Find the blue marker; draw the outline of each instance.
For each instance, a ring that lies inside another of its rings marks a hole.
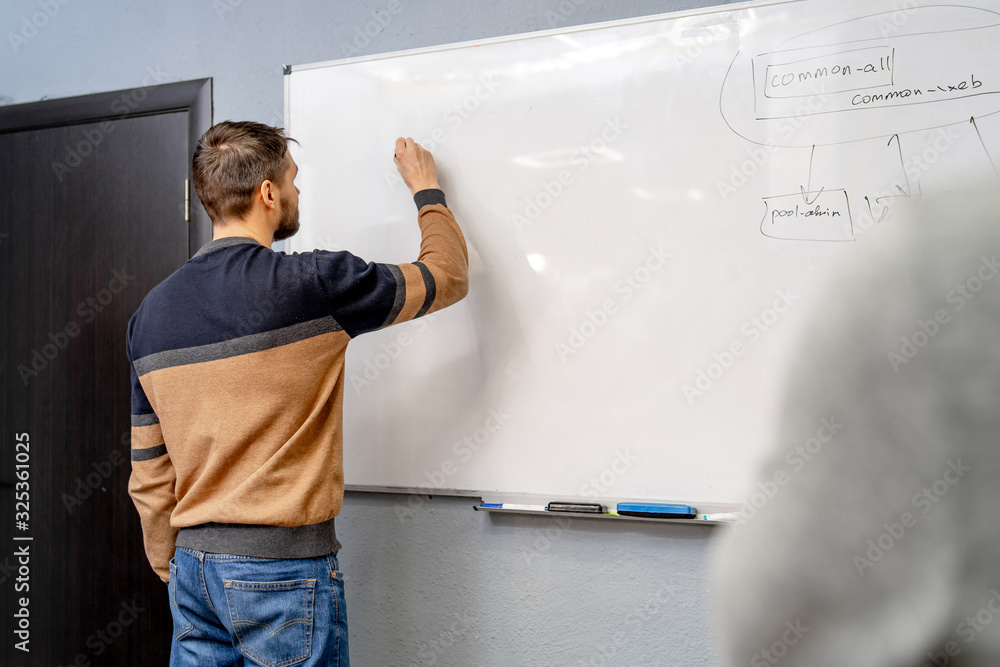
[[[485,503],[485,502],[481,504],[481,507],[486,508],[495,508],[499,509],[503,507],[502,503]]]

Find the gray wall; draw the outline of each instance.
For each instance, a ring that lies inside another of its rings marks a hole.
[[[360,666],[432,665],[658,665],[705,666],[717,664],[708,619],[705,566],[711,528],[600,521],[489,515],[472,511],[472,499],[348,493],[338,524],[347,588],[353,662]],[[0,104],[20,103],[206,77],[214,79],[214,120],[250,119],[280,126],[283,119],[282,64],[299,64],[632,17],[716,4],[713,0],[507,0],[399,0],[402,8],[377,35],[352,42],[389,0],[278,3],[261,0],[113,0],[6,0],[2,20]]]

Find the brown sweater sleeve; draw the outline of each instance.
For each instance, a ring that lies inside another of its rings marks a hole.
[[[417,220],[421,233],[420,249],[415,261],[399,264],[368,262],[346,251],[317,250],[292,256],[309,265],[329,303],[331,315],[351,337],[417,318],[449,306],[463,299],[469,290],[469,259],[465,238],[451,210],[447,207],[443,192],[436,189],[418,191],[413,197],[418,209]]]
[[[422,207],[418,215],[422,236],[420,252],[416,264],[424,266],[434,279],[434,296],[429,302],[427,313],[434,312],[457,302],[467,295],[469,284],[469,263],[467,245],[463,234],[450,210],[442,204],[430,204]]]
[[[159,423],[136,424],[135,419],[132,428],[132,447],[131,451],[132,469],[128,484],[128,491],[140,517],[146,554],[153,571],[166,583],[169,579],[169,562],[174,554],[177,529],[170,525],[171,513],[176,504],[175,491],[176,474],[169,456],[166,451]]]
[[[414,194],[414,200],[419,208],[418,221],[421,232],[420,252],[413,263],[380,265],[394,276],[393,305],[382,326],[388,326],[417,318],[455,304],[467,295],[469,287],[469,262],[466,241],[452,212],[446,205],[443,192],[439,190],[424,190]]]

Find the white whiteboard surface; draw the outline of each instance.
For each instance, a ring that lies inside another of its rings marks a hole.
[[[411,136],[434,153],[449,204],[466,235],[471,257],[471,290],[466,300],[430,317],[357,338],[349,347],[345,379],[345,475],[349,487],[454,492],[499,499],[526,493],[540,498],[687,501],[700,506],[738,503],[748,494],[757,459],[771,443],[799,321],[816,308],[824,276],[881,225],[892,224],[892,206],[901,199],[942,191],[959,177],[992,169],[990,153],[1000,155],[999,15],[981,0],[956,5],[863,0],[802,0],[739,5],[291,68],[286,78],[286,122],[299,172],[301,232],[287,242],[289,251],[346,249],[370,261],[402,263],[415,260],[420,245],[414,205],[391,160],[396,136]]]

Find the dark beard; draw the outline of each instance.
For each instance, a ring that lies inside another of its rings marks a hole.
[[[279,222],[278,227],[273,236],[273,241],[279,241],[289,238],[298,232],[300,227],[298,207],[292,208],[286,199],[281,198],[282,213]]]

